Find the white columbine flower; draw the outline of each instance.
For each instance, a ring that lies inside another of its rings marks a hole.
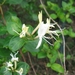
[[[12,57],[11,60],[12,62],[17,61],[18,61],[18,57],[16,57],[16,56],[18,52],[13,55],[11,52],[10,56]]]
[[[25,37],[27,33],[29,27],[28,27],[24,24],[22,25],[22,29],[21,33],[19,33],[15,30],[13,28],[13,32],[14,30],[20,37],[21,38]]]
[[[23,68],[20,68],[20,70],[16,70],[17,73],[19,73],[19,75],[22,75],[23,73]]]
[[[52,44],[45,39],[50,39],[50,37],[46,37],[45,35],[46,33],[50,35],[52,38],[56,39],[53,35],[53,34],[57,36],[58,36],[57,32],[59,32],[57,30],[53,31],[50,29],[56,27],[54,25],[56,24],[51,24],[50,22],[50,18],[49,20],[48,18],[46,23],[42,22],[44,21],[38,21],[40,22],[39,25],[38,34],[39,40],[38,44],[36,48],[37,50],[39,48],[42,42],[42,38],[45,40],[51,45]],[[39,17],[39,19],[40,19],[40,18]]]

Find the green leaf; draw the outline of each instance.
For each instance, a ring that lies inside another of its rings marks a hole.
[[[5,71],[3,75],[12,75],[12,72],[8,70],[6,71]]]
[[[20,4],[21,7],[23,8],[27,8],[29,4],[28,3],[28,2],[23,0]]]
[[[47,4],[50,9],[56,12],[59,10],[60,9],[58,5],[49,1],[47,1]],[[57,11],[56,10],[57,8]]]
[[[34,29],[31,25],[27,26],[29,27],[28,30],[29,33],[31,34]]]
[[[65,22],[66,18],[65,13],[61,11],[60,10],[57,14],[59,18],[62,22]]]
[[[69,28],[69,36],[73,38],[75,37],[75,31],[74,33],[72,28]]]
[[[32,19],[35,21],[37,21],[37,19],[38,19],[36,14],[33,13],[32,15]]]
[[[31,41],[29,41],[27,42],[24,47],[25,49],[26,50],[32,52],[38,52],[39,50],[40,49],[36,49],[36,47],[38,43],[38,39]]]
[[[6,34],[7,30],[5,26],[1,25],[0,26],[0,35],[2,35]]]
[[[8,45],[11,37],[9,36],[4,36],[4,38],[0,38],[0,48],[8,48]]]
[[[23,74],[21,75],[26,75],[28,73],[29,69],[30,68],[28,64],[24,62],[19,62],[17,66],[18,66],[17,70],[20,70],[20,68],[23,68]]]
[[[75,33],[74,32],[70,32],[69,36],[73,38],[75,37]]]
[[[66,2],[62,1],[62,6],[64,10],[66,10],[68,5]]]
[[[70,14],[68,12],[66,15],[66,19],[70,17]]]
[[[68,35],[69,33],[67,29],[64,29],[63,32],[64,35]]]
[[[25,44],[25,40],[18,37],[15,37],[11,38],[11,39],[9,43],[9,47],[11,51],[12,50],[14,52],[18,50]]]
[[[47,56],[45,52],[39,52],[37,57],[40,58],[45,58]]]
[[[0,57],[5,58],[9,57],[11,51],[7,49],[3,48],[0,48]]]
[[[58,50],[60,47],[60,40],[59,40],[55,42],[54,45],[54,50]]]
[[[6,0],[7,3],[12,4],[19,4],[24,0]]]
[[[51,67],[51,64],[49,63],[47,63],[47,67]]]
[[[52,54],[48,52],[47,55],[47,56],[50,60],[52,58]]]
[[[54,19],[58,18],[57,17],[57,15],[55,14],[51,14],[50,17]]]
[[[50,8],[51,6],[51,2],[49,1],[47,1],[47,4]]]
[[[68,23],[72,23],[73,22],[72,19],[68,18],[66,20]]]
[[[72,14],[75,13],[75,7],[71,7],[68,11]]]
[[[55,71],[60,73],[64,73],[64,68],[59,64],[55,63],[51,65],[51,69]]]
[[[58,52],[56,50],[52,50],[51,54],[52,52],[52,57],[50,58],[50,62],[51,64],[55,62],[57,60],[58,56]]]
[[[9,34],[11,34],[11,35],[19,35],[15,31],[17,31],[18,33],[21,32],[21,29],[22,29],[22,24],[19,18],[10,12],[7,13],[7,15],[5,17],[6,18],[6,26],[7,26],[7,30],[9,32]],[[14,30],[16,30],[14,31]]]
[[[42,49],[48,52],[48,49],[50,52],[50,48],[47,42],[46,42],[44,43],[43,44],[43,48]]]
[[[6,68],[4,66],[0,68],[0,75],[12,75],[12,72],[8,70],[6,70]]]

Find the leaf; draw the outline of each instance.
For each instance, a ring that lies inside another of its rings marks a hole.
[[[23,0],[20,4],[21,7],[23,8],[27,8],[29,6],[28,2]]]
[[[72,23],[73,22],[72,19],[68,18],[66,20],[68,23]]]
[[[12,72],[8,70],[6,71],[5,71],[3,75],[12,75]]]
[[[6,0],[7,3],[12,4],[19,4],[24,0]]]
[[[49,1],[47,1],[47,4],[50,8],[51,6],[51,2]]]
[[[67,7],[67,3],[63,1],[62,2],[62,6],[65,11]]]
[[[52,50],[51,54],[52,52],[52,57],[50,58],[50,62],[51,64],[55,62],[57,60],[58,56],[58,52],[56,50]]]
[[[20,70],[18,69],[23,68],[23,74],[21,75],[26,75],[28,73],[29,69],[30,68],[28,64],[24,62],[19,62],[17,66],[18,66],[17,70]]]
[[[55,63],[51,65],[51,69],[55,71],[60,73],[64,73],[64,68],[59,64]]]
[[[57,12],[57,14],[59,18],[62,22],[65,22],[66,18],[65,13],[61,11],[60,10],[58,14]]]
[[[0,68],[0,75],[12,75],[12,72],[8,70],[6,70],[4,66]]]
[[[49,63],[47,63],[47,67],[51,67],[51,64]]]
[[[36,20],[38,19],[36,14],[32,14],[32,18],[34,21],[38,21]]]
[[[71,7],[68,11],[72,14],[75,13],[75,7]]]
[[[32,52],[38,52],[39,50],[40,49],[36,49],[36,47],[38,43],[38,38],[37,40],[29,41],[25,44],[24,49],[25,47],[25,50]]]
[[[59,10],[60,9],[58,5],[49,1],[47,1],[47,4],[50,9],[56,12]],[[57,11],[56,10],[57,8]]]
[[[60,42],[61,44],[60,40],[59,40],[55,42],[54,45],[54,50],[58,50],[60,47]]]
[[[45,42],[43,45],[43,49],[46,50],[50,50],[49,47],[49,45]]]
[[[45,58],[47,56],[45,52],[39,52],[37,57],[40,58]]]
[[[5,58],[9,57],[11,51],[7,49],[3,48],[0,48],[0,57]]]
[[[63,32],[64,35],[68,35],[69,33],[67,29],[64,29]]]
[[[54,19],[58,18],[57,17],[57,15],[55,14],[51,14],[50,17]]]
[[[7,30],[6,27],[2,25],[2,27],[0,24],[0,35],[2,35],[6,34]]]
[[[25,43],[25,40],[18,37],[15,37],[11,38],[11,39],[9,43],[9,47],[11,51],[12,50],[14,52],[21,48]]]
[[[5,17],[6,18],[6,26],[7,26],[7,30],[9,32],[9,34],[11,34],[11,35],[18,35],[18,34],[16,34],[16,32],[14,31],[21,32],[22,24],[20,20],[18,17],[11,13],[11,12],[8,12]],[[15,31],[14,30],[15,30]]]
[[[31,34],[34,29],[31,25],[27,26],[29,27],[28,30],[29,33]]]
[[[75,32],[71,31],[70,30],[69,35],[70,37],[74,38],[75,36]]]

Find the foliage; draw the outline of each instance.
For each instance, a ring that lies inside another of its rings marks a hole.
[[[12,52],[15,53],[18,51],[22,51],[22,53],[27,54],[25,53],[30,52],[32,56],[36,56],[38,58],[36,59],[41,59],[46,58],[50,61],[48,62],[47,63],[47,67],[49,67],[53,70],[59,73],[64,73],[64,69],[62,65],[59,62],[58,64],[58,60],[63,63],[63,53],[61,53],[60,48],[61,48],[62,40],[61,36],[61,32],[62,31],[58,30],[56,25],[52,25],[53,30],[56,29],[56,32],[53,32],[52,33],[55,33],[52,35],[51,32],[50,33],[50,35],[49,33],[46,37],[44,41],[43,39],[41,45],[37,50],[36,47],[40,38],[37,38],[37,35],[38,31],[36,31],[34,35],[32,34],[35,29],[39,26],[38,20],[38,16],[37,16],[40,9],[39,6],[41,7],[41,5],[40,4],[37,8],[36,3],[38,2],[35,0],[4,0],[0,1],[0,11],[2,15],[0,15],[0,20],[1,18],[0,25],[0,75],[20,75],[26,75],[28,73],[29,69],[29,65],[25,62],[23,62],[20,58],[18,63],[16,60],[16,63],[12,62],[10,58],[10,55]],[[60,8],[59,5],[48,0],[47,1],[47,5],[46,7],[48,11],[49,9],[50,17],[51,17],[56,20],[57,19],[58,19],[64,23],[66,22],[68,23],[72,23],[72,21],[71,16],[75,16],[75,13],[74,0],[69,0],[68,3],[64,1],[62,1],[62,5]],[[71,27],[68,29],[63,29],[63,32],[64,36],[68,36],[67,35],[72,38],[75,38],[75,33],[74,33],[72,28]],[[6,63],[8,64],[12,63],[12,65],[16,65],[17,62],[17,67],[13,66],[9,67],[7,65],[8,70],[6,70]],[[43,25],[48,25],[49,21],[49,19],[47,19],[47,23],[43,23]],[[18,57],[22,56],[20,55],[22,54],[18,53]],[[3,6],[4,8],[5,6],[6,10],[2,9]],[[23,70],[22,74],[18,73]],[[45,29],[43,26],[42,31],[43,33],[43,29]],[[13,57],[17,59],[17,57],[14,57],[13,55]],[[40,27],[37,29],[40,30]],[[39,22],[41,18],[42,17],[40,17]],[[24,24],[22,23],[26,23],[26,25]],[[51,44],[49,43],[53,43],[53,45]],[[25,25],[24,27],[22,26]],[[45,15],[44,17],[46,17]],[[34,28],[35,26],[36,28]],[[50,30],[49,28],[49,32]],[[6,12],[3,12],[4,11]],[[47,39],[48,38],[50,39]],[[54,39],[51,39],[52,38]]]
[[[68,2],[62,1],[62,5],[61,3],[62,6],[59,6],[58,4],[48,1],[47,2],[47,6],[48,10],[51,10],[50,14],[51,12],[50,16],[54,19],[57,19],[58,18],[63,22],[73,23],[72,22],[71,15],[75,15],[75,9],[74,11],[75,8],[73,4],[74,4],[74,0],[69,0]]]

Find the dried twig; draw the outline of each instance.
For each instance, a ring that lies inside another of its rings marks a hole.
[[[6,20],[5,22],[3,11],[1,5],[0,6],[0,10],[2,18],[4,25],[6,25]]]
[[[41,5],[42,5],[44,10],[49,18],[57,25],[61,32],[63,41],[63,50],[64,58],[63,56],[64,62],[64,71],[65,69],[64,75],[65,75],[66,70],[65,59],[65,39],[61,28],[58,23],[49,16],[49,14],[46,9],[42,1],[43,0],[40,0]]]
[[[31,66],[35,75],[37,75],[32,63],[29,52],[28,55],[30,63]]]
[[[21,50],[19,51],[22,57],[24,62],[26,62],[26,60]]]

